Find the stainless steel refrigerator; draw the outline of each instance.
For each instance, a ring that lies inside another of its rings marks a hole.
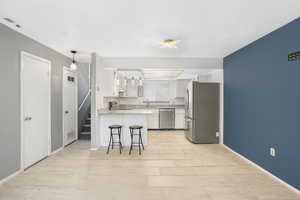
[[[187,139],[193,143],[202,144],[219,143],[219,125],[220,105],[219,101],[220,95],[220,88],[219,83],[202,83],[194,81],[191,81],[188,85],[186,89],[185,100],[185,135]]]

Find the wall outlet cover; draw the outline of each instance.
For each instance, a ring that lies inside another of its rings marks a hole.
[[[274,156],[275,158],[276,154],[275,148],[271,147],[270,150],[270,154],[273,158]]]

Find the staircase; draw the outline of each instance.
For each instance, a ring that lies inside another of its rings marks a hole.
[[[88,140],[92,139],[91,138],[91,114],[89,113],[87,118],[85,119],[85,123],[81,125],[79,136],[79,139]]]

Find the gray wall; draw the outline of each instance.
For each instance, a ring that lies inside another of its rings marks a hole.
[[[52,134],[52,151],[56,150],[62,146],[62,65],[69,66],[71,61],[70,59],[43,45],[21,34],[16,32],[4,25],[0,24],[0,100],[0,132],[1,136],[0,143],[0,180],[17,171],[20,167],[20,144],[21,140],[20,133],[20,52],[24,51],[49,60],[52,62],[51,96]]]

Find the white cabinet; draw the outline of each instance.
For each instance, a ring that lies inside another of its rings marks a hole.
[[[175,128],[178,129],[184,129],[185,127],[185,110],[183,109],[176,109],[175,112]]]
[[[170,87],[169,85],[170,95],[170,99],[172,99],[176,98],[176,90],[177,80],[174,80],[170,81]]]
[[[104,70],[103,73],[106,74],[101,77],[102,78],[100,86],[100,92],[102,95],[103,96],[114,96],[114,90],[115,92],[114,83],[115,85],[114,80],[114,71],[112,70]]]
[[[148,115],[148,129],[158,129],[159,127],[159,114],[158,109],[153,109],[151,110],[152,114],[150,115]]]
[[[152,101],[169,101],[172,94],[171,95],[170,86],[170,81],[166,80],[145,80],[143,85],[144,87],[144,97],[149,100]]]
[[[176,97],[184,97],[185,95],[186,88],[188,83],[189,83],[190,80],[188,79],[178,79],[176,82]]]
[[[182,108],[180,108],[175,110],[175,129],[184,129],[185,127],[185,110]],[[150,115],[148,115],[148,129],[159,129],[159,113],[158,109],[153,109],[151,110],[152,114]]]

